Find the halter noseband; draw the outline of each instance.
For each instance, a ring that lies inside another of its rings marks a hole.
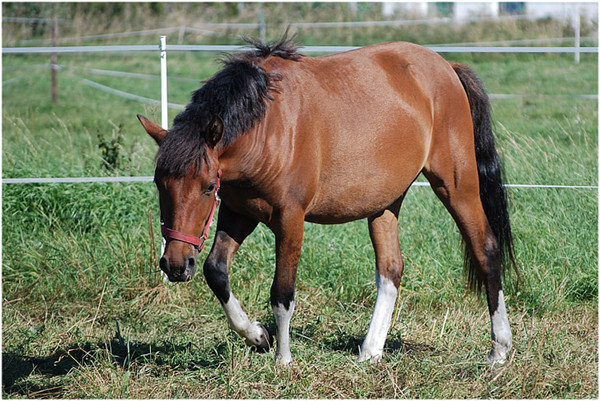
[[[167,228],[161,223],[161,233],[165,239],[172,239],[184,242],[195,246],[201,253],[204,247],[204,243],[208,237],[210,228],[215,213],[220,200],[218,196],[218,191],[220,187],[220,179],[222,172],[219,168],[217,176],[215,192],[215,199],[208,218],[205,225],[202,236],[198,237],[186,234]]]

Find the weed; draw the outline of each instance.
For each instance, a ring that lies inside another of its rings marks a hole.
[[[115,126],[112,131],[112,137],[105,139],[103,135],[98,131],[98,147],[100,151],[102,162],[101,166],[106,169],[111,170],[116,170],[123,165],[126,158],[123,154],[123,136],[122,131],[123,125]]]

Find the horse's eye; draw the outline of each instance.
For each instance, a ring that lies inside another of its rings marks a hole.
[[[209,194],[212,193],[212,192],[215,188],[216,187],[216,183],[212,183],[205,191],[205,194]]]

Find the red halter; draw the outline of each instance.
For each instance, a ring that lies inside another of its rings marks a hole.
[[[204,243],[208,237],[210,227],[220,200],[218,196],[218,191],[220,187],[220,179],[222,172],[219,168],[217,176],[215,192],[215,199],[211,211],[207,220],[201,237],[197,237],[185,234],[168,228],[161,224],[161,230],[162,234],[165,239],[172,239],[181,241],[193,245],[198,248],[201,253],[204,247]]]

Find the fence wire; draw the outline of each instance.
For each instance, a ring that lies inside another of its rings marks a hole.
[[[598,53],[598,47],[512,47],[484,46],[480,47],[466,46],[441,46],[425,46],[434,51],[442,53]],[[136,52],[149,51],[156,52],[160,46],[148,45],[123,45],[121,46],[80,46],[46,47],[15,47],[2,49],[2,54],[66,53],[107,52]],[[24,178],[2,178],[2,184],[62,184],[95,183],[144,182],[153,182],[153,176],[131,176],[129,177],[78,177]],[[197,51],[220,52],[232,52],[246,50],[247,46],[229,45],[167,45],[166,50],[171,51]],[[140,96],[109,87],[90,80],[72,75],[85,84],[122,97],[155,105],[160,105],[161,101]],[[505,187],[521,188],[591,189],[598,189],[597,185],[527,184],[506,184]],[[308,46],[301,49],[305,53],[336,53],[360,48],[355,46]],[[108,75],[122,76],[138,78],[160,78],[159,76],[92,69],[88,69],[92,72]],[[598,95],[587,95],[532,95],[539,97],[569,97],[598,100]],[[503,99],[520,98],[531,95],[507,94],[490,94],[491,99]],[[26,76],[22,75],[2,82],[2,86],[18,81]],[[185,106],[168,102],[169,108],[182,110]],[[413,186],[430,186],[428,182],[414,182]],[[52,65],[40,65],[43,67],[58,68]]]

